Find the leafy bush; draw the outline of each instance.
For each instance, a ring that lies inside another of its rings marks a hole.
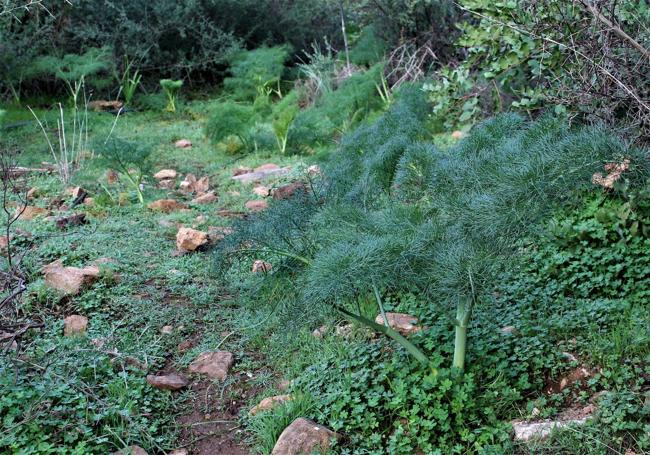
[[[263,47],[249,51],[243,51],[236,54],[231,60],[230,72],[232,76],[224,79],[224,87],[235,99],[253,101],[258,95],[266,95],[268,91],[276,88],[284,71],[284,64],[289,57],[290,49],[286,46],[269,47]]]
[[[165,109],[169,112],[176,113],[176,103],[177,95],[183,85],[183,80],[160,79],[160,85],[167,98],[167,105]]]
[[[99,157],[105,166],[121,174],[129,183],[132,189],[136,194],[139,202],[144,206],[144,198],[141,186],[146,175],[150,172],[152,164],[150,160],[150,156],[152,152],[152,148],[146,145],[137,143],[119,138],[109,138],[105,143],[96,145],[99,152]]]
[[[350,61],[356,65],[363,66],[370,66],[380,62],[383,58],[387,50],[387,43],[377,35],[376,27],[371,25],[363,29],[359,37],[349,51],[349,55]]]
[[[214,145],[231,136],[236,136],[246,146],[250,145],[250,138],[248,133],[255,120],[255,114],[252,106],[230,102],[225,102],[217,105],[206,125],[205,130],[206,135]]]

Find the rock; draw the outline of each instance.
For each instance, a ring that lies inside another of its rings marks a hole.
[[[178,202],[178,201],[171,199],[161,199],[150,203],[147,207],[151,210],[165,213],[169,213],[175,211],[189,208],[184,204]]]
[[[293,182],[295,183],[288,184],[275,189],[272,191],[272,195],[273,199],[280,200],[284,200],[289,199],[297,193],[306,192],[306,186],[301,182]]]
[[[15,341],[16,334],[14,333],[3,331],[0,330],[0,350],[6,351],[10,350],[16,352],[18,349],[18,344],[16,340]]]
[[[278,382],[277,386],[276,386],[278,390],[283,391],[288,390],[292,385],[292,381],[285,379],[283,379]]]
[[[56,218],[55,222],[58,229],[63,230],[67,229],[69,227],[75,226],[79,226],[87,223],[86,217],[86,213],[79,213],[77,214],[73,214]]]
[[[500,329],[501,334],[506,335],[512,335],[516,333],[517,333],[517,329],[513,326],[505,326]]]
[[[330,329],[326,326],[322,326],[312,331],[312,336],[318,339],[322,339],[329,330]]]
[[[173,332],[173,326],[169,325],[166,325],[161,328],[160,333],[166,335],[171,335]]]
[[[211,226],[208,229],[208,237],[210,244],[214,244],[223,239],[227,235],[231,235],[234,231],[231,227]]]
[[[253,212],[259,212],[264,210],[268,208],[268,203],[264,200],[252,200],[245,203],[245,207],[249,210]]]
[[[19,207],[14,215],[22,220],[32,220],[37,217],[41,216],[45,216],[50,212],[43,208],[35,206],[27,206],[21,211]]]
[[[116,183],[119,179],[119,174],[115,171],[110,169],[106,171],[106,177],[108,184],[112,184]]]
[[[346,339],[350,337],[352,334],[354,330],[354,325],[352,324],[347,324],[345,325],[336,327],[336,335]]]
[[[148,384],[155,388],[163,390],[170,390],[174,391],[179,390],[186,387],[189,383],[188,379],[185,377],[176,373],[172,373],[164,375],[147,375],[146,379]]]
[[[272,268],[272,264],[269,263],[261,260],[256,260],[253,264],[252,268],[252,272],[255,273],[264,273],[269,272]]]
[[[43,267],[43,271],[46,285],[52,288],[60,291],[68,295],[76,295],[86,286],[90,285],[99,278],[100,271],[98,265],[90,265],[82,268],[74,267],[64,267],[61,260],[57,260]]]
[[[159,226],[160,226],[164,228],[173,228],[177,229],[183,226],[182,225],[181,223],[175,222],[165,218],[161,218],[158,222]]]
[[[620,179],[621,175],[629,169],[630,163],[629,159],[624,159],[621,163],[611,162],[604,165],[604,169],[608,175],[604,176],[600,173],[593,174],[592,179],[592,184],[599,185],[606,189],[612,189],[616,181]]]
[[[89,108],[94,111],[112,111],[121,109],[124,105],[123,102],[115,100],[116,101],[100,100],[96,100],[88,103]]]
[[[27,192],[26,196],[28,200],[31,200],[38,197],[40,193],[40,191],[38,188],[34,187],[33,187]]]
[[[7,249],[9,245],[9,239],[13,240],[13,237],[1,236],[0,237],[0,255],[5,256],[7,255]]]
[[[174,146],[178,148],[190,148],[192,147],[192,143],[190,140],[184,139],[182,139],[175,142],[174,141]]]
[[[198,180],[195,175],[191,174],[187,174],[184,179],[180,184],[180,190],[191,193],[199,193],[199,194],[207,192],[209,189],[209,177],[205,176]]]
[[[418,319],[410,315],[402,313],[386,313],[386,318],[388,321],[388,326],[399,332],[401,334],[405,336],[415,333],[423,329],[417,325]],[[384,325],[384,317],[380,314],[375,318],[375,322],[378,324]]]
[[[88,324],[88,318],[80,315],[70,315],[64,319],[64,336],[70,336],[81,335],[85,334]]]
[[[186,341],[181,342],[177,347],[178,352],[181,353],[185,352],[193,347],[194,343],[190,340],[186,340]]]
[[[323,173],[318,165],[312,165],[307,168],[307,174],[311,176],[320,175]]]
[[[270,191],[271,191],[268,187],[259,185],[253,189],[253,192],[257,195],[261,197],[266,197],[270,195]]]
[[[191,201],[192,203],[197,204],[206,204],[211,203],[217,201],[217,196],[214,191],[209,191],[207,192],[199,195]]]
[[[177,171],[173,169],[163,169],[154,174],[154,178],[159,181],[164,180],[173,179],[177,178]]]
[[[159,188],[164,189],[168,189],[172,190],[176,188],[176,181],[173,179],[163,179],[158,182],[158,184]]]
[[[183,448],[184,449],[176,449],[171,452],[168,453],[168,455],[189,455],[189,454],[188,450]]]
[[[282,432],[272,451],[272,455],[301,455],[310,454],[316,451],[327,452],[331,439],[338,439],[340,436],[323,426],[319,425],[314,422],[304,418],[297,418]]]
[[[181,227],[178,232],[176,238],[176,245],[179,250],[188,251],[194,251],[208,243],[208,235],[207,233],[190,228]]]
[[[84,205],[88,207],[92,207],[95,206],[95,199],[91,197],[87,197],[84,201]]]
[[[253,172],[260,173],[270,171],[275,171],[281,168],[277,165],[272,163],[267,163],[257,167],[253,170]]]
[[[233,177],[238,176],[245,174],[247,174],[253,172],[253,169],[249,167],[239,167],[233,170]]]
[[[293,400],[293,395],[286,395],[281,395],[265,398],[261,400],[259,404],[255,406],[249,411],[249,415],[252,416],[256,415],[257,413],[273,409],[278,405],[285,402]]]
[[[83,188],[79,186],[78,186],[71,189],[70,193],[73,199],[78,203],[79,203],[83,202],[88,195],[90,193]]]
[[[544,439],[555,429],[559,429],[572,424],[579,425],[586,423],[586,418],[582,419],[567,420],[561,421],[552,421],[548,420],[536,422],[516,421],[512,422],[515,435],[514,439],[518,441],[529,441],[535,439]]]
[[[203,224],[207,221],[207,217],[204,215],[199,215],[195,218],[195,222],[198,224]]]
[[[279,176],[287,174],[290,170],[290,168],[279,168],[275,167],[269,168],[265,168],[262,166],[253,172],[251,172],[233,176],[232,179],[240,182],[245,184],[259,181],[275,176]],[[258,169],[262,168],[265,170],[258,171]]]
[[[583,381],[587,379],[592,375],[590,371],[583,367],[578,367],[573,370],[567,375],[561,378],[559,382],[551,384],[545,389],[545,393],[550,395],[558,393],[575,384],[576,383]]]
[[[227,376],[228,372],[234,361],[232,353],[225,351],[211,351],[200,354],[189,366],[187,370],[191,373],[196,373],[205,374],[212,379],[224,380]]]
[[[451,137],[456,140],[462,139],[465,135],[465,133],[459,130],[458,130],[451,132]]]
[[[226,209],[222,209],[217,212],[217,215],[228,218],[245,218],[246,214],[245,212],[240,212]]]

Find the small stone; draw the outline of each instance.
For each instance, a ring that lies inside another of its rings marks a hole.
[[[84,201],[84,205],[88,207],[93,207],[97,204],[95,204],[95,199],[91,197],[87,197]]]
[[[175,179],[178,175],[176,170],[172,169],[163,169],[154,174],[154,178],[157,180],[161,181],[162,180]]]
[[[161,199],[154,201],[147,205],[150,210],[167,213],[189,208],[184,204],[178,202],[178,201],[171,199]]]
[[[210,244],[214,244],[223,239],[227,235],[231,235],[234,231],[231,227],[211,226],[208,229],[208,237]]]
[[[140,447],[135,445],[133,445],[114,453],[113,455],[148,455],[146,451]]]
[[[84,316],[78,315],[70,315],[64,319],[64,336],[68,337],[78,335],[82,335],[86,332],[88,324],[88,318]]]
[[[70,193],[73,199],[78,201],[78,203],[79,203],[83,202],[88,195],[88,192],[83,188],[79,186],[72,188],[71,192]]]
[[[285,379],[283,379],[278,382],[277,386],[276,386],[278,390],[283,391],[284,391],[288,390],[291,386],[292,385],[292,381]]]
[[[264,273],[269,272],[272,268],[272,264],[269,263],[261,260],[256,260],[253,264],[252,268],[252,272],[255,273]]]
[[[4,236],[0,236],[0,255],[5,256],[7,255],[7,249],[9,245],[9,241],[10,237]],[[10,238],[13,240],[13,237]]]
[[[526,422],[516,421],[512,422],[515,435],[515,440],[520,441],[529,441],[534,439],[539,440],[546,438],[553,430],[562,428],[572,424],[577,425],[585,424],[586,419],[574,419],[576,420],[556,421],[552,421]]]
[[[177,349],[180,354],[181,353],[185,352],[193,347],[193,343],[191,340],[187,340],[182,342],[177,346]]]
[[[458,130],[451,132],[451,137],[456,140],[462,139],[465,135],[465,133],[459,130]]]
[[[86,286],[90,285],[99,278],[100,271],[98,265],[90,265],[82,268],[74,267],[64,267],[61,260],[57,260],[43,267],[43,271],[46,285],[52,288],[60,291],[68,295],[76,295]]]
[[[273,409],[280,404],[284,403],[293,399],[293,395],[281,395],[265,398],[261,400],[259,404],[255,406],[249,411],[249,415],[252,416],[256,415],[257,413]]]
[[[352,334],[354,330],[354,325],[352,324],[347,324],[345,325],[336,327],[336,335],[346,339],[350,337]]]
[[[174,391],[179,390],[186,387],[189,383],[188,379],[183,376],[176,373],[172,373],[164,375],[147,375],[146,379],[148,384],[155,388],[163,390],[170,390]]]
[[[174,141],[174,146],[178,148],[190,148],[192,147],[192,143],[190,140],[184,139],[182,139],[175,142]]]
[[[20,208],[18,208],[15,214],[19,219],[24,220],[32,220],[37,217],[41,216],[45,216],[50,212],[43,208],[35,206],[26,206],[22,212]]]
[[[253,212],[259,212],[264,210],[268,208],[268,203],[264,200],[253,200],[246,202],[245,207],[249,210]]]
[[[318,165],[312,165],[307,168],[307,174],[311,176],[320,175],[323,173]]]
[[[268,197],[270,193],[271,190],[267,187],[265,186],[259,185],[254,188],[253,187],[253,192],[257,195],[261,197]]]
[[[117,111],[121,109],[124,105],[123,101],[115,100],[96,100],[88,102],[88,107],[92,110],[97,112],[102,111]],[[139,455],[138,453],[134,455]]]
[[[386,313],[386,318],[388,322],[388,326],[399,332],[401,334],[405,336],[418,332],[423,328],[417,325],[418,319],[410,315],[402,313]],[[384,325],[384,317],[380,314],[375,318],[375,322],[378,324]]]
[[[164,189],[168,189],[172,190],[176,188],[176,180],[172,179],[163,179],[158,182],[158,184],[159,188]]]
[[[212,351],[202,353],[189,365],[188,370],[191,373],[196,373],[205,374],[212,379],[224,380],[227,376],[228,372],[234,361],[232,353],[225,351]]]
[[[214,191],[208,191],[208,192],[201,194],[192,200],[191,202],[195,204],[206,204],[211,203],[217,201],[218,198]]]
[[[235,169],[234,168],[232,175],[235,176],[239,176],[245,174],[247,174],[253,172],[253,169],[249,167],[239,167]]]
[[[290,184],[282,186],[273,190],[272,193],[273,199],[280,200],[284,200],[292,198],[296,194],[302,192],[306,192],[306,188],[303,182],[295,182]]]
[[[110,169],[106,171],[106,177],[108,184],[112,184],[116,183],[119,179],[119,174],[115,171]]]
[[[191,174],[187,174],[184,180],[180,184],[180,190],[190,193],[199,193],[199,194],[207,192],[209,189],[209,177],[205,176],[198,180],[195,175]]]
[[[322,339],[329,330],[330,329],[326,326],[322,326],[312,331],[312,336],[318,339]]]
[[[501,334],[506,335],[512,335],[517,333],[517,329],[513,326],[505,326],[500,329]]]
[[[281,168],[277,165],[272,163],[267,163],[257,167],[252,171],[259,173],[270,171],[274,171],[279,169]]]
[[[55,221],[56,227],[61,230],[65,230],[69,227],[83,225],[87,223],[86,217],[86,213],[80,213],[76,214],[73,214],[56,218]]]
[[[297,418],[282,432],[275,445],[271,455],[299,455],[310,454],[316,451],[325,453],[329,450],[331,439],[339,439],[341,436],[335,433],[323,426],[319,425],[314,422],[304,418]]]
[[[27,193],[26,195],[27,199],[31,200],[38,197],[40,193],[40,191],[38,188],[34,187],[32,187]]]
[[[188,450],[183,448],[184,449],[178,449],[174,450],[167,455],[189,455],[189,454]]]
[[[168,325],[161,327],[161,334],[167,335],[171,335],[173,332],[173,326],[169,325]]]
[[[199,215],[195,218],[195,222],[198,224],[202,224],[206,222],[207,221],[207,217],[204,215]]]
[[[176,238],[176,245],[179,250],[186,251],[194,251],[208,243],[208,235],[207,233],[190,228],[181,227],[178,232]]]
[[[217,212],[217,215],[228,218],[243,218],[247,215],[246,214],[245,212],[240,212],[226,209],[222,209]]]

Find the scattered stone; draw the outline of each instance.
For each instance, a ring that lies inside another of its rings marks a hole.
[[[187,174],[184,179],[180,184],[180,190],[190,193],[197,193],[199,194],[207,192],[209,189],[209,177],[205,176],[198,180],[194,174]]]
[[[592,376],[591,372],[584,367],[578,367],[573,370],[567,375],[565,377],[561,378],[559,382],[552,384],[546,387],[545,393],[550,395],[558,393],[575,384],[583,381],[588,378]]]
[[[49,211],[43,208],[35,206],[27,206],[21,211],[20,207],[16,211],[15,216],[22,220],[32,220],[37,217],[42,216],[48,216]]]
[[[177,229],[183,226],[181,223],[175,222],[165,218],[162,218],[158,220],[159,227],[160,226],[164,228],[173,228]]]
[[[61,259],[59,259],[43,267],[43,271],[46,285],[52,288],[60,291],[68,295],[76,295],[86,286],[90,285],[99,278],[100,271],[98,265],[89,265],[83,268],[73,267],[64,267]]]
[[[268,208],[268,203],[264,200],[252,200],[245,203],[245,207],[249,210],[253,212],[259,212],[264,210]]]
[[[257,185],[253,190],[253,192],[257,195],[261,197],[267,197],[269,196],[271,191],[268,187],[260,185]]]
[[[312,331],[312,336],[318,339],[322,339],[327,333],[330,329],[326,326],[324,325]]]
[[[84,201],[84,205],[88,207],[92,207],[95,206],[95,199],[91,197],[87,197]]]
[[[5,256],[7,255],[7,249],[9,245],[10,239],[13,240],[13,236],[11,237],[4,236],[0,236],[0,255]]]
[[[513,326],[505,326],[500,329],[501,334],[506,335],[512,335],[517,333],[517,329]]]
[[[331,439],[337,439],[341,436],[323,426],[319,425],[314,422],[304,418],[297,418],[282,432],[277,442],[272,451],[272,455],[299,455],[310,454],[316,451],[327,452]]]
[[[190,140],[184,139],[180,139],[182,140],[178,140],[174,143],[175,147],[180,148],[190,148],[192,147],[192,143]]]
[[[68,227],[79,226],[87,223],[86,217],[86,213],[80,213],[76,214],[73,214],[56,218],[55,222],[58,229],[63,230],[67,229]]]
[[[159,181],[164,180],[173,179],[177,178],[177,171],[173,169],[163,169],[154,174],[154,178]]]
[[[188,370],[191,373],[196,373],[205,374],[212,379],[224,380],[227,376],[228,372],[234,361],[232,353],[225,351],[212,351],[202,353],[189,365]]]
[[[280,200],[284,200],[289,199],[297,193],[302,192],[306,192],[306,187],[304,183],[300,182],[294,182],[277,188],[272,191],[272,195],[273,199]]]
[[[155,388],[163,390],[170,390],[174,391],[179,390],[186,387],[189,383],[188,379],[180,374],[174,373],[163,375],[147,375],[146,379],[148,384]]]
[[[155,201],[148,204],[148,208],[151,210],[165,213],[169,213],[183,209],[189,208],[184,204],[172,199],[161,199]]]
[[[17,334],[4,331],[0,331],[0,350],[10,350],[16,352],[18,349],[18,344],[15,339],[16,335]]]
[[[70,194],[77,204],[78,203],[82,203],[88,195],[90,193],[83,188],[79,186],[78,186],[76,187],[75,187],[70,190]]]
[[[630,163],[630,159],[624,159],[621,163],[611,162],[604,165],[604,169],[608,175],[604,176],[599,172],[592,175],[592,184],[599,185],[606,189],[612,189],[615,182],[619,180],[622,174],[629,169]]]
[[[269,272],[272,268],[272,264],[269,263],[261,260],[256,260],[253,264],[252,268],[252,272],[255,273],[264,273]]]
[[[323,173],[318,165],[312,165],[307,168],[307,174],[311,176],[320,175]]]
[[[180,354],[181,353],[185,352],[193,347],[193,343],[191,340],[187,340],[182,342],[177,346],[177,349]]]
[[[279,381],[276,387],[277,387],[277,389],[281,391],[285,391],[289,389],[292,385],[292,381],[285,379],[283,379]]]
[[[535,439],[539,440],[548,437],[554,429],[560,429],[569,425],[581,425],[585,423],[587,419],[583,417],[582,419],[560,420],[553,421],[551,420],[547,420],[535,422],[521,421],[516,421],[512,422],[515,435],[514,439],[518,441],[529,441]]]
[[[169,325],[168,325],[161,327],[161,334],[167,335],[171,335],[173,332],[173,326]]]
[[[231,227],[211,226],[208,229],[208,237],[210,244],[214,244],[223,239],[227,235],[231,235],[234,231]]]
[[[176,238],[176,245],[179,250],[186,251],[194,251],[208,243],[208,235],[207,233],[190,228],[181,227],[178,232]]]
[[[203,224],[207,221],[207,217],[204,215],[199,215],[195,218],[195,222],[198,224]]]
[[[293,399],[292,395],[287,394],[285,395],[281,395],[265,398],[261,400],[259,404],[255,406],[249,411],[249,415],[252,416],[256,415],[257,413],[273,409],[279,404],[284,403]]]
[[[106,171],[106,177],[108,184],[112,184],[116,183],[119,179],[119,174],[115,171],[110,169]]]
[[[197,204],[206,204],[211,203],[217,201],[218,198],[214,191],[209,191],[207,192],[199,195],[191,201],[192,203]]]
[[[158,184],[159,188],[164,189],[168,189],[172,190],[176,188],[176,180],[174,179],[163,179],[158,182]]]
[[[465,137],[465,133],[459,130],[458,130],[451,132],[451,137],[456,140],[459,140]]]
[[[277,165],[272,163],[267,163],[257,167],[252,171],[258,173],[270,171],[275,171],[281,168]]]
[[[235,169],[234,169],[232,174],[234,177],[253,172],[253,169],[249,167],[239,167]]]
[[[247,217],[245,212],[240,212],[227,209],[222,209],[217,212],[217,215],[228,218],[243,218]]]
[[[418,319],[410,315],[402,313],[386,313],[386,318],[388,322],[388,326],[399,332],[401,334],[405,336],[418,332],[423,328],[417,325]],[[384,317],[380,314],[375,318],[375,322],[378,324],[384,325]]]
[[[27,192],[26,196],[28,200],[31,200],[38,197],[40,195],[40,191],[38,188],[34,187],[33,187]]]
[[[354,325],[352,324],[347,324],[345,325],[336,327],[336,335],[346,339],[350,337],[352,334],[354,330]]]
[[[246,184],[259,181],[275,176],[279,176],[284,175],[290,172],[290,168],[280,168],[275,165],[264,165],[257,168],[252,172],[250,172],[233,176],[232,179],[240,182]]]
[[[572,353],[568,352],[562,352],[562,355],[567,361],[572,362],[578,362],[578,360]]]
[[[121,109],[124,105],[122,101],[95,100],[88,103],[88,107],[92,110],[97,112],[100,111],[112,111]]]
[[[88,318],[84,316],[78,315],[70,315],[64,319],[64,336],[71,337],[69,336],[81,335],[85,334],[88,324]]]
[[[167,455],[189,455],[189,454],[188,450],[183,448],[184,449],[178,449],[174,450]]]

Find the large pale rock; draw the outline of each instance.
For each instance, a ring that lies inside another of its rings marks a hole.
[[[225,351],[209,351],[201,354],[189,365],[188,370],[191,373],[205,374],[212,379],[224,380],[227,376],[228,372],[234,361],[232,353]]]
[[[188,208],[187,206],[175,200],[171,199],[159,199],[147,205],[150,210],[157,211],[165,213],[169,213],[175,211]]]
[[[319,425],[314,422],[304,418],[297,418],[281,434],[272,452],[272,455],[308,455],[316,451],[327,452],[331,439],[338,439],[340,436],[323,426]]]
[[[535,439],[539,440],[547,437],[555,429],[560,429],[569,425],[580,425],[586,423],[586,418],[561,421],[550,421],[550,420],[534,422],[524,422],[518,421],[512,422],[514,433],[514,439],[518,441],[529,441]]]
[[[64,336],[69,336],[82,335],[86,332],[88,324],[88,318],[84,316],[78,315],[70,315],[64,319]]]
[[[284,200],[292,198],[296,194],[303,192],[303,193],[307,191],[305,184],[301,182],[294,182],[274,189],[271,194],[274,199],[279,200]]]
[[[261,197],[268,197],[271,191],[268,187],[260,185],[259,185],[254,188],[253,187],[253,192],[257,195]]]
[[[64,267],[61,260],[57,260],[43,267],[43,271],[46,285],[57,290],[69,295],[76,295],[86,286],[90,285],[99,278],[100,271],[98,265],[89,265],[83,268],[73,267]]]
[[[174,373],[162,375],[147,375],[146,379],[148,384],[155,388],[163,390],[170,390],[174,391],[179,390],[186,387],[189,383],[188,379],[180,374]]]
[[[178,232],[176,238],[176,245],[179,250],[186,251],[195,251],[200,247],[208,243],[208,234],[191,228],[181,227]]]
[[[245,207],[249,210],[253,212],[259,212],[264,210],[268,208],[268,203],[264,200],[252,200],[245,203]]]
[[[422,330],[422,327],[418,325],[418,319],[410,315],[402,313],[386,313],[386,318],[388,322],[388,326],[399,332],[401,334],[405,336]],[[378,324],[384,325],[384,317],[380,314],[376,316],[375,322]]]
[[[22,212],[21,212],[20,208],[16,210],[15,216],[22,220],[32,220],[37,217],[42,216],[46,216],[49,212],[48,210],[40,207],[34,206],[26,206]]]
[[[272,409],[281,404],[292,400],[294,396],[287,394],[283,395],[279,395],[266,398],[260,401],[260,403],[249,410],[249,415],[253,416],[260,412],[267,411]]]
[[[218,198],[214,191],[209,191],[207,192],[199,195],[191,201],[194,204],[206,204],[211,203],[217,201]]]
[[[290,168],[279,168],[275,165],[271,166],[266,165],[258,168],[257,167],[255,171],[233,176],[232,179],[240,182],[246,184],[261,181],[271,177],[284,175],[290,172]]]
[[[185,139],[182,139],[178,140],[174,143],[175,147],[180,148],[191,148],[192,146],[192,142],[189,140]]]
[[[209,177],[205,176],[198,180],[194,174],[187,174],[184,180],[180,184],[180,190],[190,193],[206,193],[209,189]]]
[[[175,179],[178,175],[176,170],[172,169],[163,169],[154,174],[154,178],[159,181],[162,180]]]

